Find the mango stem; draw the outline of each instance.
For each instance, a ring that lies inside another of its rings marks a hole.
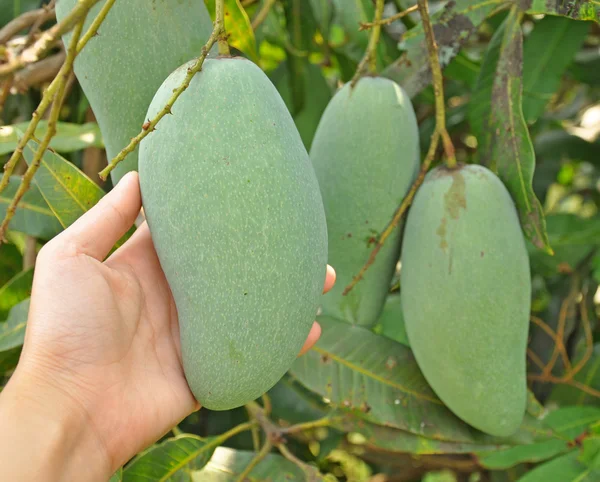
[[[380,38],[384,6],[385,0],[376,0],[375,15],[367,49],[362,59],[357,68],[356,72],[351,81],[351,85],[353,88],[362,75],[368,70],[371,72],[375,73],[377,69],[377,48]]]

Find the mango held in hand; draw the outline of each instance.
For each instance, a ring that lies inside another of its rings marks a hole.
[[[198,55],[212,31],[212,24],[203,0],[170,1],[130,0],[118,0],[112,7],[99,29],[98,35],[91,39],[76,59],[74,69],[77,78],[90,103],[102,132],[109,160],[118,154],[142,128],[149,105],[158,88],[173,70]],[[137,147],[111,174],[113,182],[117,182],[126,172],[137,169],[138,153]],[[57,20],[62,21],[77,3],[77,0],[58,0],[56,8]],[[91,9],[86,19],[84,33],[107,1],[102,0]],[[64,37],[67,44],[72,34],[68,34]]]
[[[481,431],[498,436],[508,436],[517,430],[523,418],[526,406],[526,350],[529,321],[531,289],[528,254],[513,201],[501,181],[489,170],[481,166],[469,165],[453,170],[441,166],[429,173],[417,194],[408,216],[402,248],[401,295],[407,333],[418,364],[427,380],[441,400],[460,418]]]
[[[342,295],[344,289],[358,273],[368,259],[374,247],[378,235],[392,218],[395,210],[406,194],[417,172],[420,158],[418,126],[410,99],[398,84],[388,79],[364,77],[353,88],[349,82],[331,100],[319,124],[310,153],[321,188],[327,219],[329,242],[329,263],[336,269],[337,283],[323,300],[323,313],[354,324],[369,326],[375,325],[384,304],[399,255],[401,229],[396,229],[380,251],[374,263],[365,274],[363,279],[346,296]]]
[[[281,97],[263,72],[250,61],[240,58],[219,58],[207,61],[172,108],[172,114],[164,117],[153,132],[142,142],[140,150],[140,178],[143,202],[154,244],[174,297],[179,316],[184,368],[187,380],[198,401],[210,410],[225,410],[240,406],[260,396],[274,385],[294,362],[313,324],[324,283],[327,261],[327,236],[324,210],[316,178],[300,136]],[[192,64],[188,63],[174,72],[159,89],[149,108],[148,117],[152,117],[165,106],[174,89],[180,85]]]

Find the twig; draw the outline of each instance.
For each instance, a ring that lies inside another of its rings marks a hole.
[[[446,164],[448,168],[455,168],[457,164],[454,146],[446,128],[444,91],[442,71],[439,61],[438,53],[438,49],[429,15],[427,0],[418,0],[418,8],[421,15],[423,27],[428,48],[429,60],[435,96],[436,110],[436,129],[441,136],[446,156]]]
[[[405,16],[418,10],[418,4],[410,7],[403,11],[397,13],[389,17],[381,19],[382,20],[377,21],[362,23],[360,25],[359,31],[366,30],[372,28],[377,25],[381,26],[390,24],[397,20],[401,19]]]
[[[355,287],[357,283],[363,279],[365,273],[374,262],[379,252],[387,239],[398,225],[402,217],[410,205],[418,189],[423,182],[429,168],[435,156],[439,142],[440,134],[436,128],[432,137],[428,153],[422,165],[418,176],[400,205],[396,210],[393,217],[379,237],[376,244],[367,261],[356,276],[354,276],[352,281],[345,288],[342,294],[344,297]]]
[[[90,39],[97,35],[98,30],[101,25],[104,21],[115,2],[115,0],[107,0],[107,1],[102,8],[84,35],[80,40],[77,46],[77,55],[81,52]]]
[[[334,423],[343,418],[344,417],[335,417],[327,416],[320,419],[314,421],[296,424],[286,428],[283,428],[279,431],[283,434],[292,434],[317,428],[324,427],[330,427]]]
[[[18,16],[3,27],[0,31],[0,44],[4,44],[14,36],[26,28],[36,24],[38,21],[42,23],[49,20],[54,17],[55,14],[54,9],[48,9],[48,7],[26,12]]]
[[[67,51],[67,56],[64,64],[56,78],[58,82],[47,126],[47,131],[43,139],[39,145],[27,170],[23,176],[21,183],[19,187],[7,209],[5,217],[0,226],[0,244],[2,243],[9,224],[16,211],[18,205],[29,188],[32,180],[40,165],[43,156],[52,138],[56,132],[56,126],[64,100],[66,89],[66,85],[70,76],[76,55],[76,47],[83,28],[84,18],[75,27],[72,38]]]
[[[581,309],[582,323],[585,335],[586,350],[581,360],[565,376],[566,379],[571,379],[582,370],[593,354],[594,349],[593,340],[593,335],[586,302],[585,298],[581,302]]]
[[[0,88],[0,113],[2,113],[5,103],[10,93],[14,80],[13,76],[9,76],[5,81],[1,83]]]
[[[381,29],[381,22],[383,14],[385,0],[376,0],[375,12],[375,16],[373,21],[374,25],[369,38],[369,42],[365,53],[357,68],[356,72],[351,81],[351,87],[355,86],[359,79],[365,72],[368,67],[371,72],[375,72],[377,67],[377,48],[379,41]]]
[[[51,13],[51,17],[47,18],[41,16],[34,22],[29,31],[24,45],[28,46],[33,40],[35,36],[39,31],[40,27],[42,26],[44,22],[51,19],[55,17],[55,8],[56,0],[51,0],[48,4],[43,6],[42,8]]]
[[[84,19],[92,6],[101,0],[79,0],[77,4],[65,18],[42,34],[38,40],[30,47],[23,51],[14,61],[0,67],[0,78],[22,68],[31,63],[35,62],[44,54],[48,51],[61,36],[69,31],[83,19]]]
[[[570,379],[566,379],[563,377],[557,377],[552,375],[534,374],[529,374],[527,378],[532,381],[537,381],[547,383],[560,384],[564,384],[572,386],[576,388],[593,397],[600,398],[600,391],[594,389],[586,385],[575,380]]]
[[[541,370],[543,370],[545,365],[538,355],[530,348],[527,348],[527,354],[537,367]]]
[[[26,92],[30,87],[40,85],[55,77],[59,71],[66,57],[64,50],[61,50],[59,53],[45,58],[40,61],[30,65],[21,70],[14,75],[14,87],[20,92]]]
[[[539,327],[551,338],[555,345],[555,350],[557,348],[566,367],[569,365],[568,356],[564,342],[564,340],[558,337],[558,336],[551,327],[546,324],[543,320],[535,316],[531,315],[530,318],[531,322],[532,322]],[[544,369],[546,365],[542,367]]]
[[[551,373],[558,359],[559,354],[563,353],[562,358],[565,365],[565,370],[568,372],[571,368],[569,359],[564,348],[564,343],[563,341],[567,315],[575,296],[577,295],[577,290],[572,289],[568,296],[563,300],[559,314],[555,346],[551,358],[542,372],[542,376],[546,376]]]
[[[289,450],[285,444],[281,443],[276,445],[277,448],[280,452],[285,458],[299,467],[304,472],[307,477],[306,480],[311,481],[321,480],[320,475],[318,469],[304,462],[298,458]]]
[[[271,441],[267,438],[261,449],[235,481],[240,482],[245,482],[246,478],[257,465],[268,455],[271,450],[273,445],[272,445]]]
[[[17,163],[21,159],[24,147],[34,134],[40,120],[45,114],[47,110],[53,102],[56,92],[63,83],[69,72],[65,71],[66,60],[59,73],[46,90],[43,95],[39,105],[33,113],[32,118],[24,134],[23,138],[19,141],[15,150],[7,162],[4,167],[4,174],[0,182],[0,193],[5,189]],[[77,45],[77,50],[80,51],[84,45],[83,40],[87,41],[94,35],[88,35],[91,31],[96,32],[99,25],[94,21],[84,36]],[[70,16],[82,5],[88,5],[88,11],[98,0],[81,0],[77,7],[72,10]],[[104,8],[97,16],[106,15]],[[70,17],[66,17],[61,24],[66,21]]]
[[[174,104],[182,93],[187,89],[196,73],[200,71],[207,56],[209,51],[217,41],[226,42],[226,33],[224,25],[224,0],[217,0],[214,28],[207,42],[202,48],[201,53],[192,66],[188,69],[187,74],[182,83],[178,88],[174,90],[172,95],[160,112],[149,122],[145,123],[138,134],[134,137],[126,147],[121,150],[99,174],[100,178],[105,181],[112,170],[129,154],[134,151],[138,144],[148,135],[153,132],[161,119],[166,115],[171,113]]]
[[[266,416],[270,416],[272,409],[272,405],[271,400],[268,394],[266,393],[261,397],[263,401],[263,410]]]
[[[267,17],[269,12],[274,4],[275,4],[276,0],[266,0],[262,7],[257,13],[253,19],[251,23],[253,30],[256,30],[264,21]]]

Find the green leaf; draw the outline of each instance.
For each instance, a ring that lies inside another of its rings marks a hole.
[[[533,0],[532,0],[531,5],[527,11],[528,14],[536,14],[559,15],[568,17],[577,20],[591,20],[599,22],[600,12],[600,6],[597,1],[588,1],[584,0],[572,1]]]
[[[477,444],[449,442],[424,437],[409,432],[367,422],[361,418],[350,416],[345,418],[335,426],[348,433],[348,438],[351,443],[361,446],[368,450],[383,450],[392,452],[407,453],[418,455],[449,454],[472,453],[485,450],[491,451],[500,449],[506,446],[481,443]]]
[[[386,337],[391,339],[408,347],[410,347],[410,345],[406,331],[401,302],[400,295],[388,295],[378,322],[381,327],[381,334]]]
[[[257,49],[255,35],[251,25],[251,22],[246,12],[242,6],[239,0],[225,0],[224,10],[225,26],[228,36],[228,43],[233,47],[244,53],[254,62],[258,62]],[[215,0],[204,0],[213,21],[215,17]]]
[[[581,47],[590,29],[590,24],[583,22],[578,22],[562,17],[556,17],[548,16],[537,23],[525,42],[523,58],[523,112],[527,123],[535,122],[544,111],[547,104],[558,88],[563,74]]]
[[[444,8],[432,16],[432,23],[439,49],[440,63],[443,69],[458,54],[462,47],[487,17],[509,5],[508,1],[498,0],[494,1],[484,0],[456,0],[446,4]],[[404,35],[400,48],[406,51],[401,57],[384,70],[382,75],[400,83],[412,98],[431,83],[431,74],[429,66],[427,46],[421,23]]]
[[[192,480],[195,482],[235,482],[237,477],[247,466],[256,454],[248,451],[239,451],[224,447],[219,447],[215,451],[210,461],[204,469],[193,473]],[[307,480],[303,471],[296,465],[281,456],[274,454],[269,454],[250,472],[250,480],[263,481],[283,481],[290,482],[297,481],[299,482]]]
[[[78,124],[62,122],[57,122],[57,131],[49,146],[56,151],[66,153],[81,150],[90,147],[104,147],[101,133],[96,123]],[[19,137],[18,132],[23,130],[24,132],[30,122],[25,122],[12,125],[0,126],[0,156],[13,152],[17,145]],[[47,131],[47,121],[43,120],[38,123],[35,133],[35,138],[42,139]]]
[[[4,320],[13,306],[30,297],[33,279],[33,269],[28,269],[30,270],[23,271],[16,275],[0,288],[0,320]]]
[[[109,482],[120,482],[122,481],[123,471],[121,467],[110,479]]]
[[[30,236],[46,240],[50,239],[62,231],[62,226],[40,193],[38,188],[33,184],[18,205],[14,216],[11,221],[10,228],[16,231],[22,232]],[[8,207],[20,184],[21,180],[18,176],[11,176],[8,187],[0,193],[0,219],[4,218]]]
[[[321,315],[318,319],[322,329],[321,338],[312,350],[294,363],[290,373],[310,390],[331,401],[333,405],[355,410],[371,422],[396,428],[431,438],[469,443],[479,439],[480,434],[461,421],[446,408],[428,385],[421,373],[410,349],[385,337],[376,335],[369,330]]]
[[[531,247],[530,252],[530,261],[534,272],[547,276],[553,276],[567,269],[574,269],[596,246],[600,245],[600,215],[589,218],[584,218],[571,214],[553,214],[546,217],[547,229],[549,241],[554,250],[553,256]]]
[[[334,13],[333,0],[309,0],[309,1],[314,17],[317,22],[323,38],[327,41],[329,38],[329,32]]]
[[[579,460],[588,467],[596,470],[600,469],[600,436],[592,436],[584,439],[582,446],[583,450]]]
[[[34,178],[35,183],[51,210],[64,228],[69,226],[98,202],[104,195],[104,191],[95,183],[74,165],[56,153],[47,150],[44,154],[39,169]],[[28,164],[32,161],[34,155],[40,144],[32,140],[27,143],[23,153],[24,157]]]
[[[22,255],[18,247],[13,244],[5,242],[0,245],[0,286],[4,285],[8,281],[22,270],[23,262]],[[8,234],[14,234],[12,231]]]
[[[328,406],[323,403],[322,398],[307,390],[298,383],[293,381],[290,377],[286,376],[271,389],[268,393],[272,403],[272,410],[271,417],[274,421],[281,422],[285,425],[289,425],[311,421],[325,417],[331,410]]]
[[[0,373],[4,373],[9,370],[13,369],[16,365],[20,356],[21,348],[24,342],[25,332],[29,308],[30,300],[27,299],[14,306],[10,311],[8,318],[4,323],[0,323]]]
[[[168,480],[180,471],[189,469],[198,470],[207,464],[215,448],[213,439],[203,439],[194,435],[185,434],[167,440],[146,450],[137,456],[123,471],[123,482],[134,482],[143,481],[164,482]]]
[[[470,101],[468,105],[468,118],[473,134],[477,137],[480,146],[485,146],[490,144],[492,134],[490,130],[490,115],[492,96],[492,92],[496,71],[506,27],[506,19],[496,30],[489,43],[474,87],[472,91]]]
[[[537,443],[512,447],[505,450],[493,453],[480,453],[479,461],[484,467],[497,470],[506,469],[523,462],[539,462],[569,451],[572,447],[571,441],[580,434],[592,423],[600,419],[600,409],[592,407],[566,407],[550,413],[542,423],[561,438],[548,440]]]
[[[518,482],[596,482],[600,476],[600,472],[594,470],[587,467],[578,461],[579,454],[578,451],[573,451],[537,467],[522,477],[518,479]]]
[[[522,111],[522,42],[523,38],[520,24],[521,16],[517,9],[513,8],[507,18],[506,25],[492,95],[492,109],[490,130],[493,134],[490,145],[485,146],[492,162],[496,164],[499,175],[511,194],[519,212],[522,227],[526,236],[537,247],[551,254],[552,250],[548,241],[543,210],[533,191],[532,182],[535,165],[535,155],[527,126]]]

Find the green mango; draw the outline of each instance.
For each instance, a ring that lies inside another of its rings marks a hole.
[[[165,117],[155,131],[142,142],[140,150],[140,178],[143,203],[155,246],[178,309],[184,369],[189,385],[200,403],[211,410],[225,410],[240,406],[258,397],[271,388],[292,365],[309,332],[316,314],[325,278],[327,261],[327,232],[324,210],[317,180],[298,132],[282,99],[263,71],[250,61],[240,58],[219,58],[207,61],[172,109],[173,115]],[[182,81],[190,64],[186,64],[174,72],[159,89],[147,112],[150,117],[163,108],[172,92]]]
[[[528,255],[515,206],[508,192],[498,177],[486,168],[478,165],[468,165],[451,170],[441,166],[430,172],[417,193],[407,219],[403,240],[401,276],[401,299],[408,338],[422,372],[437,395],[456,415],[475,428],[496,436],[509,436],[517,430],[523,418],[527,402],[526,379],[526,351],[530,310],[531,284]]]
[[[329,263],[336,269],[337,279],[335,287],[323,298],[322,307],[324,314],[359,325],[372,326],[376,323],[386,298],[393,273],[399,256],[400,232],[399,226],[388,239],[364,277],[346,297],[341,294],[368,259],[378,235],[388,223],[413,182],[419,166],[419,138],[416,117],[410,100],[401,87],[390,80],[377,77],[364,77],[352,88],[349,83],[336,93],[326,109],[315,134],[310,154],[320,184],[327,217],[329,244]]]
[[[157,90],[170,73],[184,63],[199,55],[212,30],[212,24],[203,0],[119,0],[114,4],[100,28],[97,36],[91,39],[75,61],[74,70],[78,80],[91,105],[103,135],[109,160],[115,156],[142,130],[149,104]],[[111,177],[115,184],[128,171],[137,170],[138,148],[113,170]],[[78,0],[58,0],[56,8],[57,20],[62,20],[76,4]],[[91,9],[86,18],[85,32],[107,0],[102,0]],[[70,34],[64,37],[65,45],[69,42]]]

